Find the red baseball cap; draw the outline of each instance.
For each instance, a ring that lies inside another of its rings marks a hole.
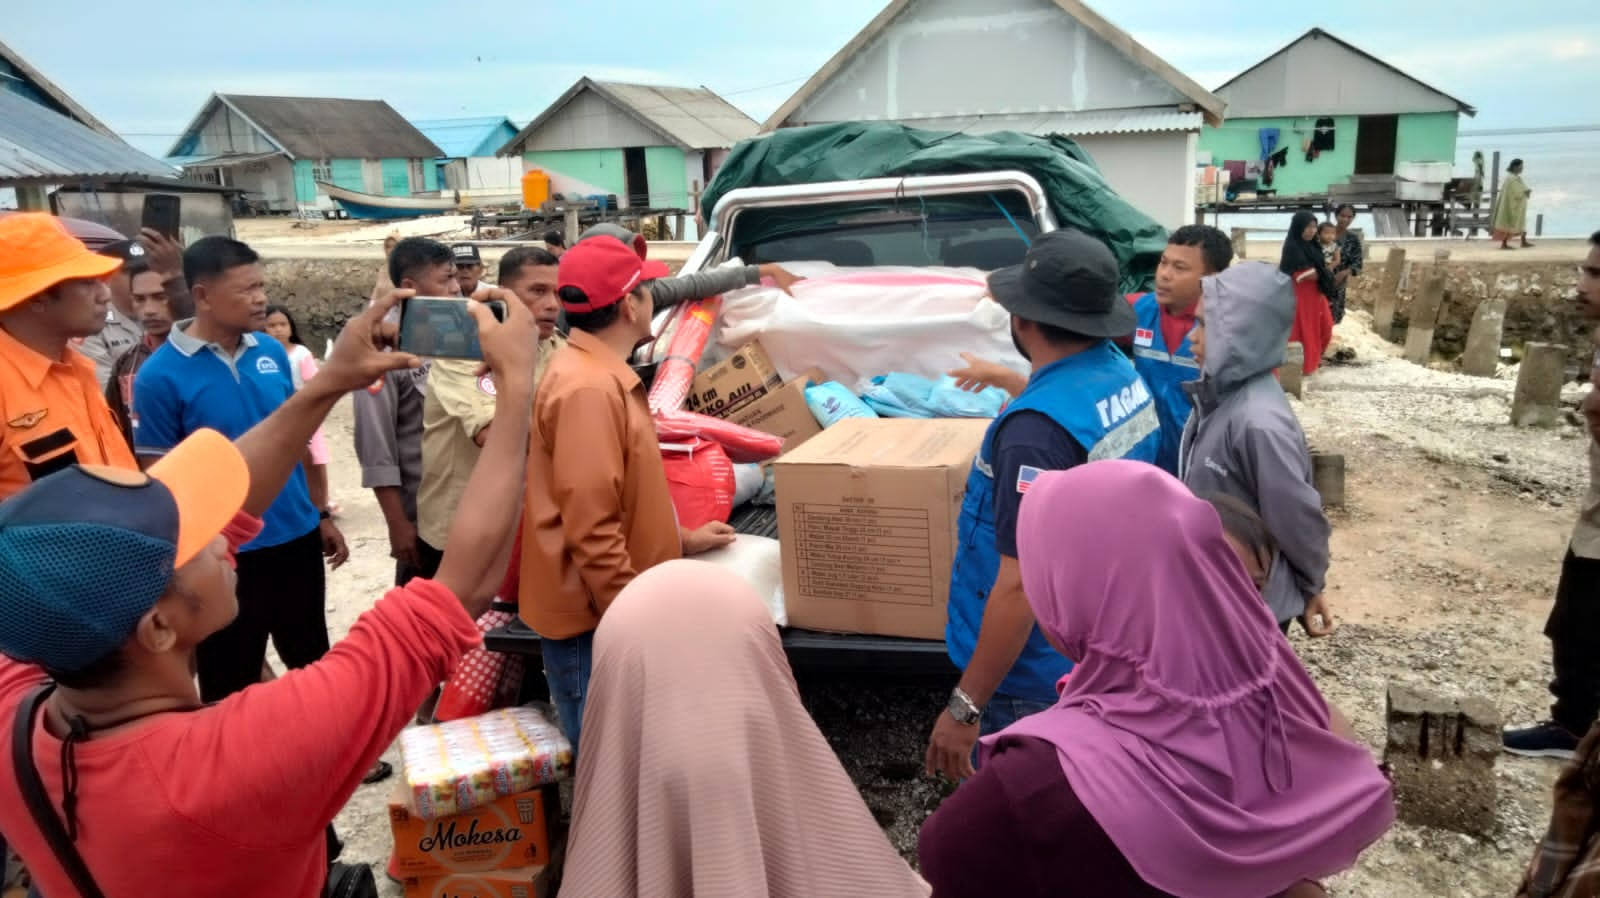
[[[584,303],[562,303],[565,310],[572,313],[586,313],[605,308],[619,302],[642,282],[669,276],[670,270],[664,263],[643,259],[633,248],[615,237],[598,235],[579,242],[561,256],[558,272],[558,288],[573,287],[580,289],[589,300]]]

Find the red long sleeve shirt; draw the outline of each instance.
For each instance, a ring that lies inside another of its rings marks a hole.
[[[160,714],[108,736],[94,736],[76,747],[79,836],[76,845],[106,898],[162,895],[166,898],[313,898],[322,894],[327,864],[324,830],[356,790],[362,777],[402,730],[433,686],[449,676],[462,654],[480,644],[480,632],[454,595],[432,581],[416,580],[382,598],[322,660],[198,710]],[[76,894],[23,804],[8,748],[0,758],[0,827],[45,894],[65,898]],[[45,678],[38,668],[0,659],[0,722],[8,736],[21,700]],[[46,789],[60,814],[62,744],[40,724],[34,729],[34,759]],[[234,549],[259,531],[259,521],[240,513],[225,533]]]

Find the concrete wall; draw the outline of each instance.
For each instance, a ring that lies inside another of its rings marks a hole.
[[[615,194],[621,199],[627,194],[623,153],[621,149],[581,150],[533,151],[524,153],[523,158],[529,168],[536,168],[551,174],[552,192],[566,194]]]
[[[1195,134],[1182,132],[1076,136],[1072,139],[1093,157],[1111,187],[1126,200],[1168,229],[1175,229],[1189,222],[1193,216],[1193,183]]]

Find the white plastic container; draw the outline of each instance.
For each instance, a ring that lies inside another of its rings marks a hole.
[[[1396,176],[1406,181],[1418,182],[1442,185],[1453,177],[1453,168],[1450,162],[1440,161],[1436,162],[1401,162],[1396,165]],[[1403,200],[1410,198],[1402,196]]]

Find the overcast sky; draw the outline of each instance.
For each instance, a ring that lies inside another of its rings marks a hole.
[[[162,156],[211,92],[383,98],[411,119],[504,114],[524,125],[580,77],[711,87],[758,120],[765,118],[883,7],[879,0],[455,0],[430,4],[409,0],[161,0],[131,8],[104,0],[0,0],[6,8],[0,38],[99,117],[146,151]],[[1095,7],[1198,82],[1213,88],[1313,26],[1322,27],[1480,109],[1464,129],[1600,123],[1600,4],[1590,0],[1328,0],[1287,4],[1238,0],[1098,0]],[[986,60],[971,57],[952,64],[982,67]]]

